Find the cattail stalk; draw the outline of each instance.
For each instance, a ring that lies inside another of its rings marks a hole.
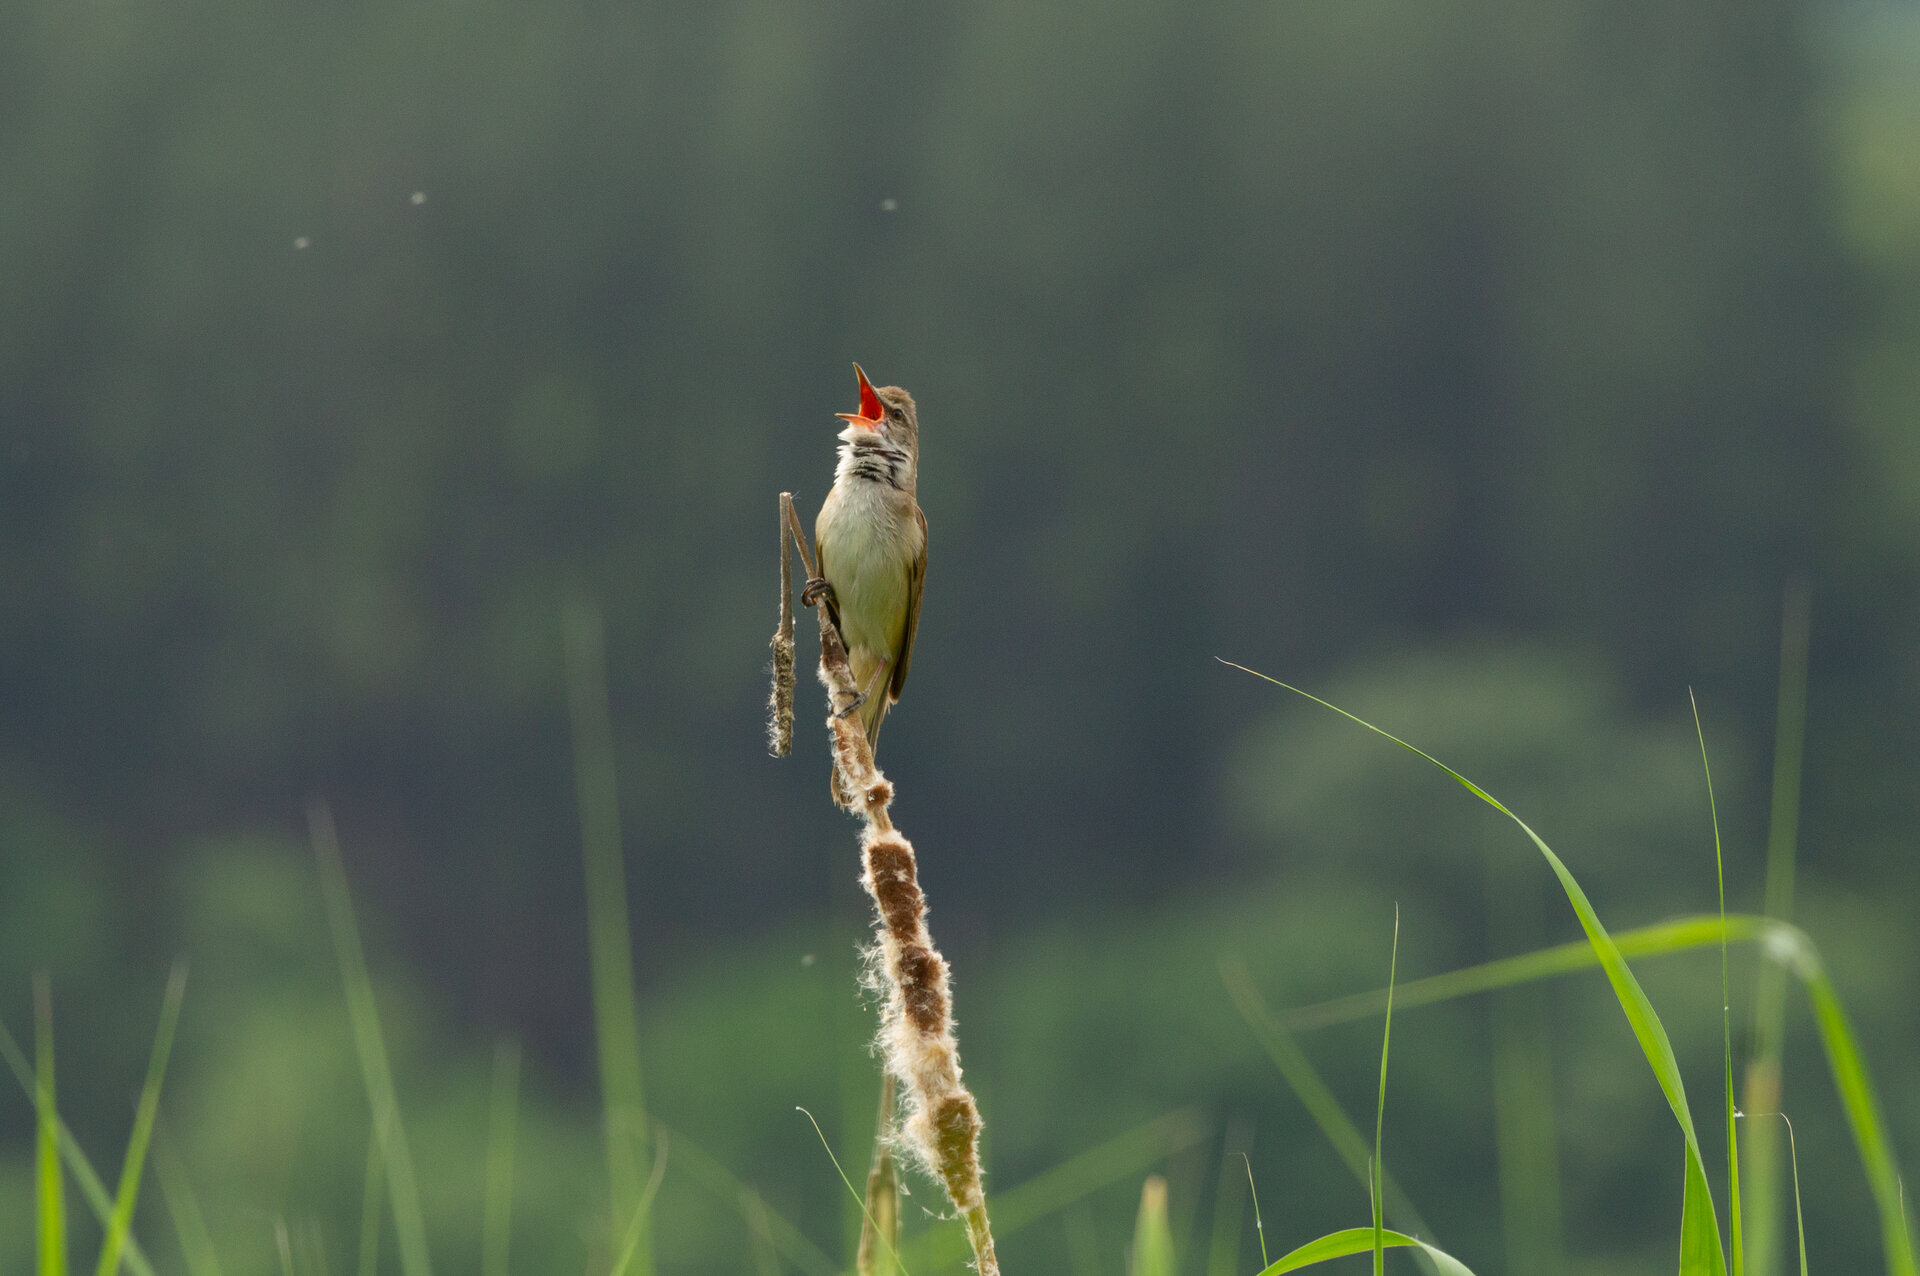
[[[795,662],[794,624],[792,606],[792,569],[788,527],[795,523],[790,494],[782,493],[780,539],[781,578],[779,622],[770,644],[773,651],[772,685],[770,690],[768,731],[770,753],[777,758],[790,755],[794,720]]]
[[[835,764],[850,809],[861,818],[862,883],[877,909],[876,943],[869,952],[870,977],[884,995],[878,1038],[886,1069],[899,1083],[906,1116],[901,1128],[902,1144],[943,1187],[966,1227],[980,1276],[999,1276],[986,1207],[978,1149],[982,1123],[975,1099],[963,1084],[952,1020],[948,963],[934,946],[926,924],[926,901],[918,883],[914,849],[892,824],[888,810],[895,791],[877,767],[859,717],[846,711],[859,700],[843,643],[825,607],[816,607],[822,654],[818,673],[833,709],[828,719]],[[781,512],[810,579],[815,566],[788,494],[781,494]]]

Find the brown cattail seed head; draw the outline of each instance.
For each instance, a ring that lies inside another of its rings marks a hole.
[[[793,636],[788,632],[776,634],[772,640],[773,656],[773,678],[769,701],[769,748],[773,756],[784,757],[790,755],[794,721],[795,663],[795,646]]]

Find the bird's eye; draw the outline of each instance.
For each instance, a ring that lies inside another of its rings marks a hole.
[[[902,412],[896,407],[889,407],[888,414],[891,419],[897,421],[902,419]]]

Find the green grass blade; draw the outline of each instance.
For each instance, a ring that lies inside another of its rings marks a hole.
[[[1794,950],[1793,967],[1806,989],[1818,1031],[1879,1213],[1889,1276],[1919,1276],[1907,1229],[1900,1174],[1893,1156],[1876,1094],[1848,1018],[1810,942]]]
[[[121,1176],[95,1275],[110,1276],[120,1267],[130,1233],[147,1151],[157,1113],[159,1097],[184,996],[186,973],[185,963],[174,964],[164,996],[160,1022],[150,1054],[149,1067],[137,1106],[135,1121],[122,1166]]]
[[[1373,1227],[1347,1229],[1321,1237],[1302,1246],[1276,1260],[1260,1272],[1258,1276],[1277,1276],[1331,1260],[1370,1252],[1376,1243]],[[1381,1241],[1388,1248],[1410,1247],[1430,1260],[1442,1276],[1473,1276],[1471,1270],[1456,1258],[1433,1246],[1403,1233],[1387,1229]]]
[[[1791,921],[1795,888],[1795,867],[1805,729],[1810,625],[1809,592],[1805,578],[1794,578],[1784,593],[1765,888],[1765,915],[1784,921]],[[1757,1276],[1773,1276],[1778,1266],[1781,1132],[1770,1120],[1749,1125],[1743,1151],[1749,1185],[1746,1227],[1748,1268]],[[1749,1113],[1775,1112],[1781,1107],[1782,1067],[1785,1031],[1786,977],[1780,963],[1763,963],[1758,970],[1753,1006],[1751,1051],[1745,1079],[1744,1104]]]
[[[1709,759],[1697,703],[1690,688],[1689,696],[1700,749],[1709,805],[1715,852],[1718,911],[1723,923],[1720,951],[1722,989],[1725,1120],[1725,1134],[1727,1142],[1729,1227],[1732,1276],[1744,1276],[1744,1252],[1742,1228],[1738,1146],[1736,1127],[1737,1108],[1733,1077],[1729,962],[1724,927],[1726,913],[1724,859]]]
[[[1415,980],[1400,986],[1395,993],[1396,1005],[1405,1010],[1588,970],[1600,964],[1600,957],[1589,941],[1575,941]],[[1723,937],[1731,942],[1793,942],[1794,931],[1760,916],[1735,914],[1725,919],[1702,913],[1612,934],[1617,948],[1627,959],[1675,955],[1720,943]],[[1387,1001],[1384,987],[1278,1013],[1278,1023],[1292,1033],[1380,1015]]]
[[[1258,1201],[1256,1188],[1249,1158],[1243,1154],[1243,1159],[1246,1163],[1250,1199],[1253,1206],[1256,1230],[1261,1252],[1262,1268],[1268,1267],[1270,1263],[1264,1237],[1264,1225]]]
[[[199,1204],[193,1192],[186,1171],[163,1133],[155,1142],[156,1163],[162,1195],[174,1224],[188,1276],[224,1276]]]
[[[1397,965],[1397,946],[1399,927],[1399,911],[1396,904],[1388,988],[1388,998],[1384,1018],[1382,1049],[1379,1076],[1375,1134],[1369,1186],[1374,1234],[1373,1261],[1375,1276],[1384,1276],[1384,1232],[1382,1199],[1383,1195],[1383,1136],[1392,1012],[1392,997]]]
[[[482,1237],[481,1276],[507,1276],[513,1192],[514,1152],[519,1084],[520,1048],[517,1041],[508,1037],[496,1043],[486,1159],[486,1183]]]
[[[1132,1276],[1177,1276],[1172,1233],[1169,1223],[1167,1201],[1167,1181],[1156,1174],[1147,1178],[1143,1186],[1128,1270]]]
[[[1260,995],[1243,965],[1229,960],[1222,963],[1222,977],[1232,1000],[1298,1099],[1302,1102],[1332,1147],[1362,1184],[1371,1188],[1372,1176],[1367,1146],[1363,1135]],[[1414,1233],[1433,1234],[1394,1178],[1381,1170],[1382,1202],[1386,1217]]]
[[[1331,710],[1411,752],[1445,772],[1469,792],[1515,823],[1547,861],[1581,924],[1679,1126],[1685,1143],[1687,1163],[1682,1243],[1682,1276],[1723,1276],[1725,1263],[1710,1195],[1705,1193],[1706,1179],[1700,1146],[1672,1045],[1653,1007],[1574,876],[1555,852],[1523,820],[1473,782],[1420,749],[1330,703],[1250,669],[1222,661]]]
[[[36,1155],[36,1267],[38,1276],[67,1276],[67,1233],[59,1150],[59,1121],[55,1099],[55,1070],[50,983],[44,974],[36,974],[33,983],[35,1006],[35,1094],[37,1118]]]
[[[583,598],[573,598],[564,609],[563,630],[575,766],[576,794],[582,835],[592,995],[602,1094],[609,1189],[611,1241],[616,1250],[624,1243],[624,1225],[644,1193],[640,1167],[647,1136],[625,871],[623,862],[614,745],[606,687],[603,622],[596,606]],[[651,1276],[653,1261],[645,1219],[634,1262],[636,1276]]]
[[[340,968],[348,1012],[367,1094],[385,1163],[402,1271],[407,1276],[432,1276],[416,1175],[398,1108],[397,1096],[378,1018],[372,986],[358,932],[331,814],[324,805],[316,804],[309,811],[310,833],[318,863],[320,884]]]

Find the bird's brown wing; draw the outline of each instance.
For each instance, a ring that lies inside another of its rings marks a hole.
[[[908,597],[903,640],[891,674],[888,691],[888,702],[896,702],[900,697],[910,666],[910,660],[919,618],[922,593],[927,563],[927,526],[924,514],[916,504],[913,512],[920,528],[922,544],[919,554],[909,570],[908,585]]]

